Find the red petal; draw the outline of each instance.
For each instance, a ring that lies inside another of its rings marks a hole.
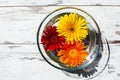
[[[48,49],[49,50],[55,50],[55,48],[53,44],[49,46]]]

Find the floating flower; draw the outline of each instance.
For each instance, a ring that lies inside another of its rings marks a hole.
[[[46,27],[46,28],[44,32],[43,31],[44,35],[43,33],[42,38],[41,40],[43,45],[44,45],[45,49],[49,51],[53,51],[59,49],[61,45],[64,40],[64,38],[60,36],[58,36],[58,33],[56,31],[56,26],[50,26]]]
[[[87,55],[88,57],[88,52],[84,49],[86,49],[86,45],[85,47],[84,44],[81,40],[80,42],[76,42],[73,44],[69,44],[65,43],[61,50],[59,51],[57,55],[60,56],[60,59],[59,59],[61,63],[65,64],[67,66],[72,67],[76,67],[80,65],[82,65],[82,64],[86,59]]]
[[[84,39],[85,39],[88,34],[88,30],[87,21],[86,23],[85,18],[75,13],[69,13],[71,14],[66,14],[63,16],[61,16],[58,22],[57,32],[60,34],[57,36],[64,36],[66,40],[66,42],[69,42],[67,43],[71,42],[73,44],[74,41],[80,41]]]

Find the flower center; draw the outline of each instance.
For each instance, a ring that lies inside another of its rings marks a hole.
[[[51,42],[53,43],[57,42],[58,38],[57,40],[57,36],[52,36],[50,39]]]
[[[70,27],[70,31],[74,32],[73,31],[75,30],[74,27]]]
[[[70,57],[75,58],[77,54],[77,53],[76,49],[71,49],[69,52]]]

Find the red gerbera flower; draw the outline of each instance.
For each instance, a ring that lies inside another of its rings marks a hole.
[[[41,38],[42,44],[43,44],[45,49],[49,51],[53,51],[61,48],[59,47],[61,46],[63,41],[64,41],[64,38],[60,36],[58,36],[58,33],[56,31],[56,26],[49,26],[47,27],[46,28],[44,32],[43,31],[42,40]]]

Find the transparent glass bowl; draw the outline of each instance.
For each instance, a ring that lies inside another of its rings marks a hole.
[[[65,8],[60,8],[54,11],[47,15],[41,23],[38,29],[37,36],[37,42],[38,48],[40,52],[40,53],[46,62],[50,64],[52,66],[58,69],[63,71],[66,75],[76,78],[85,79],[89,79],[94,77],[101,73],[105,68],[108,63],[109,58],[110,54],[110,51],[108,43],[106,39],[102,36],[98,25],[94,18],[89,14],[85,11],[77,8],[71,7],[63,7]],[[52,55],[48,55],[48,53],[44,48],[43,44],[40,43],[42,43],[41,40],[43,33],[43,32],[46,27],[46,26],[55,25],[58,23],[60,16],[63,16],[65,14],[72,13],[70,12],[77,13],[79,15],[80,15],[86,18],[86,20],[88,23],[88,36],[86,42],[85,40],[85,45],[86,43],[88,47],[87,48],[87,52],[88,50],[89,54],[86,61],[80,66],[78,67],[73,68],[69,67],[61,66],[63,65],[59,60],[59,58],[54,55],[56,53],[48,52]]]

